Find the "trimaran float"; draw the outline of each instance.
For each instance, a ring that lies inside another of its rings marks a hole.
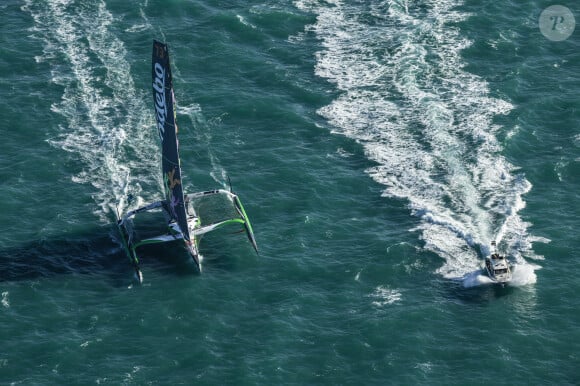
[[[178,146],[175,104],[168,50],[167,45],[154,40],[152,62],[153,94],[157,127],[161,141],[162,155],[162,169],[165,192],[165,199],[129,211],[117,221],[126,253],[133,265],[139,282],[143,280],[136,249],[145,245],[183,240],[188,254],[197,269],[201,272],[202,266],[202,258],[198,248],[201,235],[229,224],[242,225],[254,249],[258,250],[251,225],[240,199],[231,190],[219,189],[188,194],[184,194],[182,182]],[[165,234],[143,239],[137,237],[133,224],[133,218],[138,214],[150,211],[162,211],[168,228]],[[229,206],[227,218],[210,219],[204,222],[196,209],[196,205],[206,198],[221,198],[221,205]]]
[[[485,261],[485,268],[488,275],[493,282],[498,283],[504,285],[511,280],[512,276],[510,265],[506,257],[498,253],[495,240],[491,244],[492,248],[490,256],[486,256]]]

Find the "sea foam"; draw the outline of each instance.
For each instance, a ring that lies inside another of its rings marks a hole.
[[[367,170],[370,176],[385,187],[384,196],[405,198],[412,214],[421,218],[421,224],[412,230],[418,232],[426,248],[442,257],[445,262],[437,271],[444,277],[458,279],[482,267],[481,257],[489,252],[489,244],[495,240],[518,263],[524,263],[524,255],[532,255],[529,223],[521,219],[518,212],[526,206],[523,196],[532,186],[502,154],[502,146],[496,136],[503,128],[492,122],[496,116],[508,114],[513,107],[509,101],[491,96],[486,81],[464,70],[467,63],[460,53],[472,44],[453,23],[465,20],[471,15],[457,11],[458,1],[427,1],[422,6],[404,1],[386,1],[362,4],[338,0],[323,3],[303,0],[294,3],[301,9],[316,14],[316,22],[307,27],[307,32],[314,33],[320,42],[321,48],[316,54],[315,74],[331,82],[341,92],[336,99],[319,110],[319,114],[327,119],[333,132],[354,139],[363,146],[366,156],[378,165]]]

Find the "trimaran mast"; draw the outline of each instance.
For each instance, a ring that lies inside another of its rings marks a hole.
[[[178,147],[179,143],[177,136],[178,130],[176,119],[175,103],[168,49],[167,45],[154,40],[152,59],[152,86],[156,121],[162,148],[162,169],[165,192],[166,208],[172,220],[176,222],[189,252],[197,265],[199,265],[199,255],[191,240],[181,177],[181,171]]]

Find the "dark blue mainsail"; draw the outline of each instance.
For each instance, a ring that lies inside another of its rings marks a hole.
[[[180,161],[178,151],[177,127],[172,79],[167,45],[154,40],[152,60],[153,95],[155,107],[155,115],[162,148],[162,171],[168,212],[173,220],[178,224],[184,240],[191,250],[192,245],[188,227],[187,216],[181,177]]]

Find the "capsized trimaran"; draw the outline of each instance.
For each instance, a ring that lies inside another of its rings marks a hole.
[[[188,194],[184,194],[182,182],[178,146],[175,104],[168,50],[167,45],[154,40],[153,46],[152,65],[153,93],[156,121],[162,148],[162,168],[165,196],[165,200],[157,201],[128,212],[117,221],[126,252],[135,269],[138,280],[142,283],[142,276],[136,251],[138,247],[149,244],[183,240],[189,255],[201,273],[202,259],[198,248],[201,235],[208,232],[229,224],[238,224],[242,225],[254,249],[258,251],[251,224],[242,204],[237,195],[230,190],[220,189]],[[154,237],[138,240],[133,225],[133,219],[138,213],[161,209],[168,225],[167,233]],[[231,206],[231,215],[204,222],[197,212],[192,202],[218,196],[226,199],[222,201],[224,205]]]

